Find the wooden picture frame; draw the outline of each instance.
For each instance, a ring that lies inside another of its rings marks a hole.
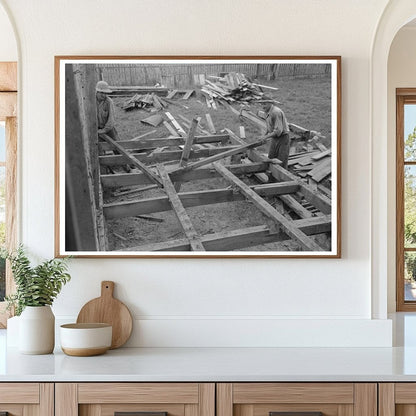
[[[341,58],[337,56],[238,56],[226,57],[204,56],[55,56],[55,134],[56,138],[55,249],[57,257],[68,255],[80,257],[213,258],[339,258],[341,254]]]

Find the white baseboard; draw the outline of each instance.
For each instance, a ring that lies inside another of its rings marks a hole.
[[[182,319],[141,317],[135,319],[132,336],[125,346],[130,347],[392,347],[392,322],[388,320],[350,319],[268,319],[250,318],[242,319],[222,318],[196,319],[188,317]],[[61,324],[75,321],[70,317],[57,317],[57,328]]]

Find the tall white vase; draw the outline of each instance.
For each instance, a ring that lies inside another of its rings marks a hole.
[[[53,352],[55,336],[55,318],[50,306],[26,306],[21,315],[19,321],[19,351],[24,354],[48,354]]]

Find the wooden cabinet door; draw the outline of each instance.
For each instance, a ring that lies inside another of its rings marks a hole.
[[[354,416],[377,416],[377,383],[219,383],[217,387],[217,416]]]
[[[127,413],[132,416],[136,413],[140,416],[215,416],[215,383],[56,383],[55,388],[55,416],[113,416],[118,413]]]
[[[416,416],[416,383],[379,383],[379,416]]]
[[[53,383],[0,383],[0,415],[5,414],[9,416],[54,416],[54,387]]]

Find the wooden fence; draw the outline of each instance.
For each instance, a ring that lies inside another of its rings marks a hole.
[[[312,76],[328,76],[331,72],[331,65],[327,64],[300,64],[298,63],[288,64],[188,64],[98,64],[97,68],[100,78],[106,81],[111,85],[119,86],[140,85],[153,85],[159,83],[169,88],[186,88],[194,85],[194,75],[200,74],[217,76],[223,73],[234,72],[240,72],[254,79],[277,79],[281,77]]]

